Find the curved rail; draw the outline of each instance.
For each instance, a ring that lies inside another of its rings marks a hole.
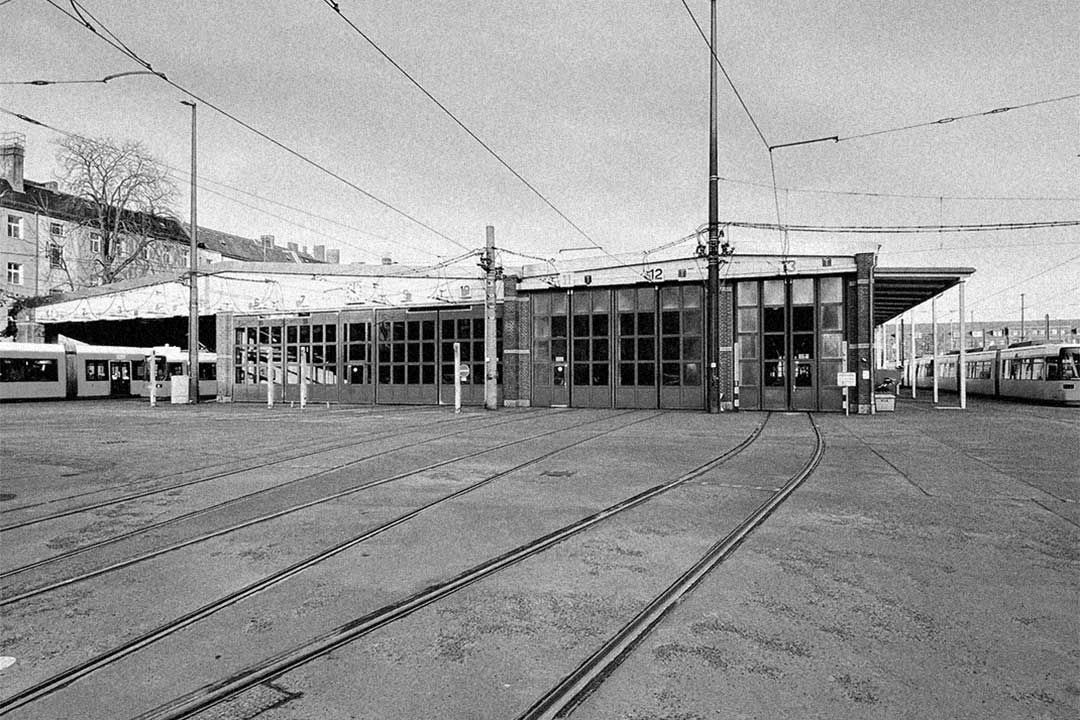
[[[725,559],[778,507],[786,500],[817,467],[824,453],[825,445],[818,426],[808,414],[816,439],[815,450],[808,462],[779,489],[726,536],[713,545],[707,552],[602,646],[518,718],[518,720],[544,720],[566,717],[602,683],[680,600],[696,586],[714,568]]]
[[[399,620],[472,584],[537,554],[597,524],[631,509],[711,471],[742,451],[758,438],[769,416],[737,445],[673,480],[653,487],[580,520],[478,565],[449,580],[429,587],[409,597],[355,619],[301,645],[277,654],[241,670],[217,683],[200,688],[140,715],[133,720],[179,720],[190,717],[262,683],[280,676],[384,626]]]

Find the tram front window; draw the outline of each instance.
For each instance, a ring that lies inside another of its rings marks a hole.
[[[1061,351],[1061,380],[1072,380],[1080,378],[1080,350],[1074,349],[1066,349]]]

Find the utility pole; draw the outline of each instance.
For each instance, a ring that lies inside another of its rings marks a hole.
[[[710,80],[709,199],[707,258],[707,301],[706,305],[707,323],[707,364],[708,368],[707,401],[707,412],[720,413],[719,340],[719,264],[718,175],[718,152],[717,147],[718,123],[716,110],[717,80],[716,62],[713,56],[716,44],[716,0],[710,0],[710,52],[709,56]]]
[[[196,152],[197,108],[195,103],[185,100],[180,103],[191,107],[191,166],[189,252],[190,256],[189,291],[189,326],[188,330],[189,358],[188,362],[189,380],[189,403],[197,404],[199,397],[199,371],[198,362],[199,332],[197,273],[198,266],[197,253],[197,207],[196,184],[197,156]]]
[[[489,225],[486,229],[486,239],[485,252],[480,264],[485,273],[484,338],[485,361],[484,366],[484,387],[485,407],[489,410],[497,410],[497,363],[496,282],[501,268],[495,268],[495,228]]]
[[[1020,296],[1021,302],[1021,334],[1020,341],[1022,342],[1026,339],[1025,334],[1025,294],[1021,292]]]

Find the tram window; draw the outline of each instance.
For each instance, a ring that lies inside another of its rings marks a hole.
[[[1061,350],[1061,379],[1066,380],[1073,380],[1080,377],[1080,351]]]
[[[95,381],[108,380],[107,361],[101,360],[88,360],[86,363],[86,381]]]
[[[216,364],[212,363],[198,363],[199,373],[199,379],[211,381],[216,379]]]
[[[792,332],[812,332],[814,329],[814,310],[812,306],[797,306],[792,308]]]
[[[785,319],[785,311],[783,307],[766,307],[763,312],[764,320],[764,332],[784,332],[786,324]]]

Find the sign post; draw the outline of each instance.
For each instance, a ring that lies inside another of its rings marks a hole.
[[[453,348],[455,372],[454,379],[454,400],[455,414],[461,413],[461,384],[464,377],[467,377],[468,367],[461,364],[461,351],[460,342],[453,342]]]

